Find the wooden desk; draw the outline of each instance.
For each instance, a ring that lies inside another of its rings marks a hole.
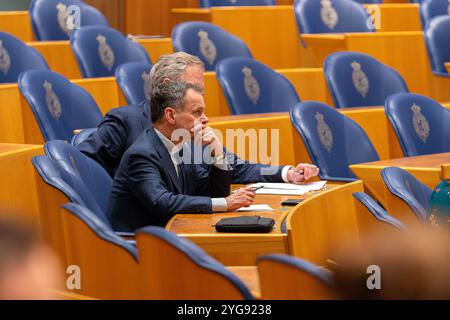
[[[381,170],[390,166],[397,166],[404,169],[413,175],[424,184],[433,189],[441,180],[450,178],[450,153],[444,153],[440,154],[436,154],[419,156],[406,158],[402,158],[359,164],[350,166],[350,167],[354,174],[364,181],[364,183],[367,188],[383,205],[388,206],[386,193],[389,192],[385,186],[380,175]]]
[[[301,37],[311,51],[316,60],[316,66],[322,66],[325,59],[330,53],[341,51],[355,51],[368,54],[395,69],[402,75],[406,82],[410,92],[420,93],[428,96],[438,101],[450,101],[450,78],[433,75],[429,61],[422,32],[414,31],[408,32],[387,32],[365,33],[323,34],[315,34],[302,35]]]
[[[450,62],[446,62],[448,63],[445,63],[445,67],[448,73],[450,73]]]
[[[317,192],[302,196],[287,196],[265,195],[257,195],[254,204],[267,204],[276,210],[272,212],[239,212],[207,214],[180,214],[173,217],[166,226],[167,229],[189,239],[201,247],[209,254],[226,265],[237,265],[242,266],[251,265],[255,265],[257,256],[272,253],[288,253],[287,235],[281,231],[281,225],[283,220],[292,208],[290,207],[282,207],[281,202],[287,199],[294,198],[306,198],[319,196],[321,192]],[[224,218],[242,216],[253,216],[256,215],[273,218],[276,222],[272,233],[258,234],[220,233],[216,232],[214,226],[220,219]],[[336,184],[328,184],[328,190],[340,187]]]
[[[11,144],[0,143],[0,207],[7,210],[10,209],[34,218],[38,219],[39,207],[35,179],[34,168],[30,160],[35,156],[43,154],[43,146]]]
[[[5,11],[0,13],[0,31],[9,33],[26,42],[33,41],[33,33],[29,16],[27,11]]]

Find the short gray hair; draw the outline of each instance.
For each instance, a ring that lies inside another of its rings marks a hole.
[[[193,84],[181,82],[176,82],[170,81],[168,82],[164,82],[155,87],[151,97],[151,117],[152,123],[156,123],[163,116],[165,108],[171,107],[177,110],[182,110],[184,105],[184,98],[188,90],[192,89],[201,94],[203,94],[203,90],[200,86]]]
[[[167,54],[160,57],[157,62],[152,68],[150,73],[151,83],[151,91],[155,90],[155,87],[162,83],[166,78],[172,81],[181,82],[181,78],[183,74],[188,66],[195,65],[204,70],[205,68],[203,62],[197,57],[184,52],[175,52],[177,53]]]

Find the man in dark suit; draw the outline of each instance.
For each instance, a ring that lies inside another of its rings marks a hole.
[[[116,108],[110,111],[99,125],[98,130],[78,146],[79,150],[99,163],[114,177],[116,171],[124,153],[144,130],[151,127],[150,114],[150,108],[147,102],[143,102],[139,105]],[[239,159],[235,155],[230,153],[234,160],[232,165],[234,169],[233,183],[244,184],[255,182],[284,182],[299,183],[307,180],[317,175],[320,169],[310,164],[300,164],[296,166],[273,167],[269,171],[273,174],[267,175],[261,174],[261,169],[269,166],[247,162]],[[183,52],[176,53],[162,56],[151,70],[151,78],[152,88],[165,81],[179,81],[197,84],[203,87],[204,83],[204,65],[198,58]]]
[[[177,213],[204,213],[232,211],[244,206],[248,206],[253,202],[255,194],[250,187],[241,188],[230,195],[230,188],[233,178],[233,168],[229,163],[224,148],[212,129],[207,125],[208,119],[205,114],[205,108],[202,88],[185,82],[165,82],[156,87],[152,95],[151,119],[154,127],[147,128],[124,154],[114,179],[107,215],[114,228],[119,231],[133,231],[143,226],[152,225],[164,226]],[[193,163],[190,154],[192,143],[201,143],[200,150],[208,150],[208,155],[213,161],[207,170],[200,164]]]

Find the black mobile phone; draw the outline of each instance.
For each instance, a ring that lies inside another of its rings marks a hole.
[[[295,206],[299,203],[303,201],[305,199],[288,199],[286,200],[281,203],[283,207],[284,206]]]

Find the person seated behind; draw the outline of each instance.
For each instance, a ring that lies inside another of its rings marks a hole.
[[[233,168],[229,163],[223,147],[212,129],[207,125],[208,119],[205,114],[205,108],[202,88],[192,84],[181,82],[165,82],[154,89],[151,100],[152,105],[151,116],[153,127],[146,129],[124,154],[113,182],[112,191],[107,214],[115,230],[132,232],[141,227],[149,225],[164,226],[177,213],[206,213],[226,211],[233,211],[241,207],[249,206],[255,198],[255,194],[250,187],[241,188],[229,196],[233,175]],[[193,163],[190,156],[185,154],[190,152],[192,146],[185,146],[190,141],[200,138],[198,142],[207,146],[213,162],[208,171],[200,164]]]
[[[76,147],[82,152],[99,163],[114,177],[124,152],[133,144],[141,132],[151,127],[149,102],[145,101],[138,105],[134,105],[113,109],[107,113],[95,132],[85,141]],[[152,69],[150,75],[152,92],[154,87],[166,81],[172,81],[192,83],[204,87],[204,65],[199,58],[183,52],[178,52],[161,56]],[[233,183],[244,184],[255,182],[283,182],[300,183],[317,175],[319,171],[318,167],[308,164],[300,164],[295,167],[290,166],[278,167],[273,169],[274,174],[260,174],[263,166],[239,159],[233,154],[235,160],[232,165],[234,169]]]

